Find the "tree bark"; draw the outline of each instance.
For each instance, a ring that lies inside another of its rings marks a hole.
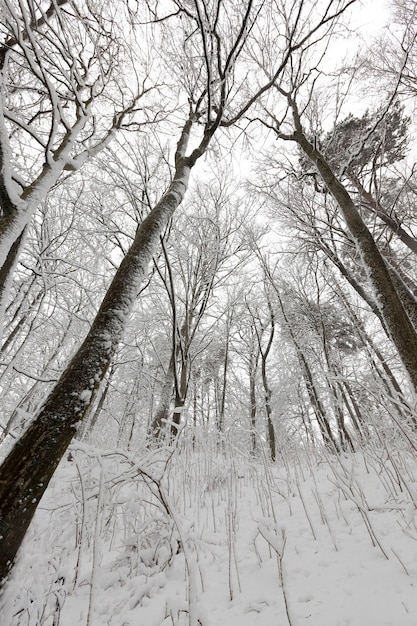
[[[3,265],[0,269],[0,344],[3,338],[4,318],[4,314],[7,306],[9,289],[12,281],[14,270],[21,252],[26,237],[27,227],[25,227],[11,246]],[[5,348],[2,345],[2,350]]]

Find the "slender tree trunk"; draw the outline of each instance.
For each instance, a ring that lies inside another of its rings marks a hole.
[[[354,444],[346,427],[342,401],[339,392],[339,388],[336,383],[339,372],[338,372],[328,348],[325,326],[321,318],[322,333],[321,331],[321,338],[323,346],[323,352],[327,368],[324,372],[335,417],[339,433],[340,446],[342,450],[350,449],[350,451],[354,451]]]
[[[326,415],[325,409],[321,401],[315,385],[312,372],[301,348],[294,335],[290,327],[290,335],[292,339],[301,368],[306,387],[307,393],[312,407],[315,413],[324,444],[333,452],[339,450],[339,447],[332,432],[329,421]]]
[[[255,362],[250,361],[249,366],[249,388],[250,410],[250,419],[251,441],[251,452],[254,456],[256,452],[256,421],[257,409],[256,386],[256,368],[258,359],[251,356],[250,358],[254,360]]]
[[[95,408],[90,405],[90,407],[94,409],[91,416],[91,420],[88,415],[86,417],[85,430],[82,430],[81,433],[77,432],[77,438],[81,438],[82,441],[86,440],[93,432],[104,405],[106,399],[111,386],[112,379],[113,367],[109,367],[107,378],[103,388],[99,390],[98,395],[99,395],[97,404],[96,404]],[[90,410],[87,412],[90,413]]]
[[[1,344],[4,325],[4,314],[8,300],[8,293],[12,281],[14,269],[15,267],[24,243],[27,231],[27,227],[25,227],[18,237],[13,243],[3,264],[0,269],[0,344]]]
[[[349,432],[346,426],[345,417],[343,407],[345,397],[343,393],[341,393],[341,389],[339,385],[332,382],[332,379],[336,372],[334,371],[330,371],[330,380],[328,381],[329,391],[333,400],[334,410],[339,433],[340,443],[342,450],[355,451],[355,447]]]
[[[348,411],[354,429],[357,434],[359,441],[364,442],[369,441],[369,430],[365,419],[360,409],[358,402],[357,402],[350,385],[345,379],[341,386],[341,393]]]
[[[164,429],[164,424],[169,420],[170,414],[171,403],[173,395],[174,381],[174,369],[175,365],[174,360],[175,358],[173,353],[172,353],[161,391],[158,406],[154,417],[150,426],[150,438],[157,441],[160,437]]]
[[[296,347],[297,356],[301,367],[309,399],[312,407],[315,413],[323,441],[326,447],[328,447],[331,452],[339,452],[339,447],[334,436],[324,408],[315,385],[312,373],[310,368],[301,349]]]
[[[331,250],[328,246],[321,242],[320,243],[320,248],[338,269],[343,277],[344,277],[358,294],[366,303],[379,320],[388,336],[388,333],[384,319],[375,299],[372,296],[354,277],[352,273],[340,259],[333,250]]]
[[[276,439],[274,425],[272,419],[272,406],[271,408],[272,391],[269,386],[266,371],[266,365],[263,359],[262,364],[262,379],[264,390],[265,406],[267,426],[268,441],[270,452],[270,456],[273,463],[276,459]]]
[[[389,261],[388,270],[392,282],[400,298],[404,308],[407,313],[410,320],[417,333],[417,301],[414,294],[405,283],[399,271],[394,268],[393,264]]]
[[[182,358],[180,378],[179,383],[176,388],[174,409],[172,418],[171,433],[171,437],[175,438],[179,431],[179,427],[181,422],[181,418],[184,408],[188,390],[189,376],[189,363],[188,348],[186,347]]]
[[[417,254],[417,239],[412,236],[405,231],[398,220],[389,215],[385,208],[378,202],[370,192],[366,190],[358,177],[352,172],[348,170],[347,175],[348,178],[356,188],[365,202],[364,204],[373,214],[378,216],[403,243],[415,254]]]
[[[178,433],[181,421],[181,418],[185,403],[185,398],[178,396],[175,400],[175,404],[172,417],[171,432],[171,438],[174,440]]]
[[[32,409],[30,405],[31,401],[39,387],[40,382],[38,379],[20,401],[11,414],[3,432],[0,434],[0,445],[13,428],[14,422],[18,416],[18,408],[23,409],[29,413],[33,410],[36,413],[36,406]],[[47,362],[44,366],[39,376],[39,379],[45,379],[48,375],[48,371],[62,349],[62,347],[65,343],[66,339],[69,335],[72,323],[72,320],[70,319],[59,342],[54,351],[49,357]],[[38,400],[37,405],[42,403]],[[52,384],[53,380],[50,381]]]
[[[0,349],[0,354],[6,352],[21,329],[27,321],[31,314],[41,302],[43,297],[46,294],[42,291],[39,291],[36,295],[33,300],[29,305],[27,310],[25,311],[7,337],[4,341]]]
[[[268,441],[270,450],[270,454],[272,462],[275,462],[276,458],[276,441],[275,430],[272,418],[272,408],[271,403],[272,395],[272,391],[269,385],[267,374],[267,360],[271,350],[275,332],[275,314],[268,293],[266,293],[266,296],[269,313],[270,331],[267,344],[265,349],[262,348],[260,335],[258,333],[258,338],[261,361],[261,366],[262,382],[264,390],[265,407],[267,424]]]
[[[224,432],[224,428],[226,400],[227,380],[229,361],[229,349],[230,327],[230,315],[227,321],[227,325],[225,343],[225,352],[222,371],[222,386],[220,406],[219,414],[219,418],[218,429],[220,433]]]
[[[389,366],[386,359],[375,343],[366,331],[363,323],[356,314],[352,307],[344,297],[343,302],[346,309],[351,317],[356,328],[359,336],[368,350],[371,365],[374,369],[378,376],[383,382],[388,394],[395,402],[404,407],[404,412],[401,417],[411,418],[411,422],[416,429],[417,423],[414,412],[407,401],[399,383],[396,378],[393,371]],[[382,373],[377,363],[378,362],[384,371]],[[375,354],[377,362],[373,359]],[[350,394],[352,400],[354,395]],[[397,406],[399,414],[401,412]]]

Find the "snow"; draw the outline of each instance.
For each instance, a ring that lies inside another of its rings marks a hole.
[[[92,395],[92,391],[90,389],[86,389],[79,393],[79,398],[82,402],[87,403],[90,401]]]
[[[327,456],[323,451],[289,451],[282,454],[274,467],[261,456],[254,460],[226,442],[221,452],[209,433],[193,450],[191,439],[180,440],[175,449],[156,450],[142,457],[140,467],[133,456],[118,450],[101,450],[76,443],[71,447],[71,456],[64,459],[43,499],[3,597],[1,623],[13,626],[85,625],[136,626],[200,625],[205,626],[415,626],[417,622],[416,496],[417,492],[417,461],[408,449],[371,448],[360,453]]]

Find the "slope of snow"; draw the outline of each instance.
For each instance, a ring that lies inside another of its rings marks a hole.
[[[308,626],[415,626],[417,622],[417,530],[416,525],[417,465],[411,453],[403,450],[374,449],[352,455],[333,456],[294,451],[282,454],[273,468],[261,456],[254,461],[226,443],[220,452],[209,439],[195,449],[185,440],[174,450],[161,450],[148,455],[138,467],[134,458],[121,451],[102,451],[74,443],[69,457],[61,465],[42,502],[3,597],[1,624],[16,626],[139,626],[197,625],[206,626]]]

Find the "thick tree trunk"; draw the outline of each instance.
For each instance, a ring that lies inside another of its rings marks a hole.
[[[76,432],[109,365],[112,356],[121,338],[128,317],[153,254],[159,242],[160,235],[183,198],[188,184],[189,173],[194,161],[184,156],[191,125],[189,121],[185,126],[177,149],[175,177],[166,193],[139,227],[132,245],[119,267],[86,338],[26,432],[13,448],[0,469],[0,579],[3,583],[10,569],[40,500],[59,462]]]
[[[294,116],[296,129],[291,139],[295,140],[309,159],[314,163],[327,187],[339,206],[345,219],[347,225],[360,253],[377,296],[377,302],[389,334],[397,349],[415,391],[417,393],[417,335],[391,279],[386,265],[369,230],[364,222],[348,192],[336,176],[321,153],[308,140],[303,132],[296,108],[293,103]]]

